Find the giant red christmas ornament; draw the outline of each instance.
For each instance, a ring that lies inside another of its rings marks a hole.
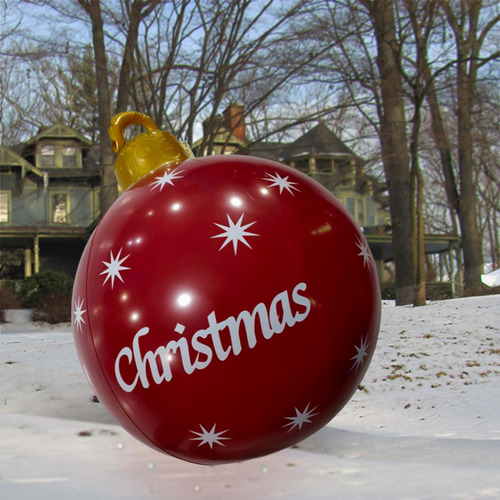
[[[329,422],[348,401],[360,383],[375,349],[380,317],[380,297],[375,266],[365,238],[347,211],[326,189],[302,173],[278,163],[250,157],[224,155],[189,160],[183,148],[167,133],[158,131],[151,120],[138,113],[118,114],[110,131],[116,150],[121,150],[116,165],[118,179],[127,188],[103,218],[86,246],[76,277],[73,296],[73,330],[79,358],[99,399],[126,430],[153,448],[185,460],[207,465],[243,460],[271,453],[299,442]],[[121,132],[129,123],[144,124],[150,130],[125,144]]]

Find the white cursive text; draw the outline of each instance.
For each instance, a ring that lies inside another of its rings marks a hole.
[[[264,303],[257,304],[252,312],[244,310],[236,317],[231,316],[219,322],[214,311],[207,316],[207,328],[196,331],[189,341],[184,337],[169,341],[166,345],[161,345],[154,351],[141,352],[140,339],[151,331],[148,327],[141,328],[134,336],[131,347],[122,347],[115,361],[115,374],[119,385],[126,392],[132,392],[139,382],[145,389],[151,385],[147,367],[153,383],[169,382],[172,378],[171,362],[175,353],[179,352],[182,366],[186,374],[191,374],[195,371],[207,368],[215,357],[224,362],[230,354],[237,357],[245,346],[253,350],[258,341],[257,333],[259,329],[264,339],[269,340],[276,334],[282,333],[286,327],[292,327],[297,323],[303,322],[309,315],[311,308],[311,301],[300,292],[304,292],[308,286],[304,283],[298,283],[293,290],[290,299],[288,290],[278,293],[271,302],[268,309]],[[121,368],[126,364],[134,367],[135,376],[125,380]],[[182,335],[185,329],[184,325],[178,323],[173,330]],[[301,308],[292,312],[292,304]],[[228,336],[221,338],[223,331],[228,331]]]

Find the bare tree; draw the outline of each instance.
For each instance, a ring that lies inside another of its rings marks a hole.
[[[399,38],[392,0],[364,0],[360,2],[345,0],[333,3],[324,1],[323,9],[317,12],[315,26],[318,34],[323,33],[336,41],[336,45],[329,55],[318,64],[317,70],[325,84],[344,89],[351,102],[357,109],[367,125],[375,132],[380,152],[379,161],[382,165],[389,194],[395,267],[396,301],[398,305],[412,303],[414,299],[414,268],[413,251],[412,211],[415,207],[412,202],[410,159],[415,169],[418,165],[416,154],[410,155],[410,138],[407,133],[405,81],[402,74],[403,59],[402,42]],[[418,113],[414,120],[414,153],[418,148]]]
[[[191,144],[194,138],[195,126],[204,120],[208,134],[204,134],[202,149],[210,153],[217,128],[218,115],[231,101],[244,104],[245,120],[254,141],[296,124],[302,120],[311,120],[325,112],[329,105],[324,106],[315,113],[309,109],[299,117],[290,112],[285,121],[277,119],[279,107],[275,106],[272,113],[270,103],[283,97],[293,83],[302,83],[312,60],[329,48],[322,46],[309,49],[307,37],[298,38],[297,31],[291,28],[305,14],[307,2],[299,1],[290,2],[278,12],[274,7],[276,3],[270,0],[263,2],[216,0],[210,2],[177,0],[156,11],[146,28],[137,53],[134,77],[134,100],[137,107],[146,111],[160,125],[164,124]],[[266,127],[260,126],[266,114]]]
[[[457,137],[458,150],[459,187],[450,184],[448,191],[453,194],[459,192],[460,196],[456,198],[455,203],[460,223],[464,261],[464,281],[466,294],[476,294],[482,289],[481,276],[483,268],[483,260],[481,244],[481,237],[478,226],[476,186],[474,180],[474,172],[477,167],[474,157],[473,119],[475,108],[478,78],[481,67],[495,58],[500,58],[500,51],[496,50],[483,57],[482,53],[488,36],[500,22],[500,13],[491,6],[486,5],[480,0],[469,0],[454,4],[444,0],[439,0],[439,5],[443,12],[454,37],[456,54]],[[486,15],[488,19],[480,19]]]
[[[58,13],[52,21],[58,36],[44,37],[11,23],[2,33],[0,54],[7,57],[0,79],[2,141],[16,142],[24,131],[38,128],[46,120],[60,120],[84,130],[88,125],[78,120],[80,106],[98,107],[88,126],[98,123],[103,174],[102,207],[104,212],[117,194],[107,131],[112,114],[125,109],[130,100],[159,124],[192,143],[201,120],[206,120],[208,130],[215,131],[219,113],[232,101],[244,104],[249,140],[286,136],[291,126],[306,127],[308,122],[322,116],[337,118],[338,129],[351,134],[355,123],[357,143],[373,134],[366,148],[374,164],[381,157],[390,197],[396,264],[397,304],[413,301],[413,277],[417,277],[417,301],[422,302],[424,277],[422,208],[429,215],[428,226],[453,231],[462,236],[467,290],[473,293],[472,276],[478,277],[477,252],[481,253],[480,233],[485,236],[492,262],[498,261],[498,148],[494,149],[496,112],[482,105],[479,94],[495,96],[491,82],[499,77],[487,69],[498,53],[489,40],[498,30],[498,8],[494,4],[472,0],[456,3],[440,0],[394,2],[390,0],[336,0],[298,0],[278,5],[276,1],[188,0],[121,0],[110,4],[109,0],[24,0],[17,3],[49,7],[42,14]],[[92,48],[95,70],[88,69],[88,48],[70,36],[74,26],[92,34]],[[437,158],[428,150],[428,122],[430,122],[441,165],[439,173],[430,170]],[[477,126],[477,118],[487,113],[492,132]],[[433,197],[433,207],[423,207],[423,186]],[[214,135],[207,134],[205,146],[210,150]],[[438,190],[443,185],[450,210]],[[474,219],[477,232],[469,230]],[[484,75],[491,79],[481,87]],[[95,91],[99,102],[91,100]]]
[[[491,85],[493,80],[489,79],[480,85],[478,91],[478,118],[474,133],[474,137],[476,157],[480,168],[477,178],[478,196],[478,207],[480,230],[483,237],[484,255],[487,260],[490,269],[496,269],[500,267],[500,148],[498,144],[498,130],[500,130],[500,94],[498,85]]]
[[[373,27],[377,48],[377,60],[381,100],[380,133],[381,150],[386,180],[388,185],[396,270],[396,304],[405,304],[412,303],[414,296],[414,280],[413,253],[411,233],[412,222],[410,179],[410,162],[407,136],[402,75],[400,71],[401,63],[401,52],[396,36],[393,0],[361,0],[368,10]]]
[[[425,84],[426,101],[429,107],[433,137],[439,153],[443,175],[443,183],[447,199],[450,207],[452,220],[458,219],[456,233],[461,235],[465,280],[465,290],[467,294],[475,294],[481,290],[482,252],[481,236],[477,197],[482,162],[475,160],[474,155],[478,145],[475,135],[479,127],[477,89],[481,68],[499,56],[498,51],[489,51],[487,56],[481,57],[481,51],[486,44],[488,35],[498,24],[500,20],[498,13],[492,5],[487,6],[480,2],[462,2],[454,7],[451,3],[439,0],[429,0],[425,2],[406,2],[416,12],[415,5],[420,4],[420,22],[425,23],[426,18],[434,17],[438,25],[435,30],[444,40],[449,29],[453,37],[455,54],[446,50],[449,47],[427,41],[421,50],[420,65]],[[450,104],[453,86],[448,82],[453,82],[453,71],[455,80],[454,90],[455,94],[456,124],[447,127],[444,108],[446,102]],[[487,21],[481,20],[487,12],[490,14]],[[455,140],[450,134],[450,130],[456,130]],[[458,168],[455,161],[455,146],[458,151],[457,157]],[[443,52],[444,56],[436,56],[436,52]],[[432,62],[428,52],[432,52]]]
[[[398,39],[407,41],[407,45],[414,43],[414,49],[405,51],[400,69],[410,91],[410,97],[413,107],[413,116],[411,122],[410,150],[411,166],[412,243],[414,255],[415,286],[414,299],[414,306],[426,305],[426,284],[427,274],[426,270],[425,241],[424,194],[424,178],[420,158],[420,143],[422,124],[422,113],[427,90],[424,78],[425,64],[429,42],[435,28],[433,10],[428,4],[424,4],[410,0],[405,0],[404,5],[405,9],[399,10],[398,20],[400,33]],[[410,69],[405,69],[409,62]],[[411,53],[416,54],[412,59]]]
[[[475,273],[476,279],[480,279],[479,267],[474,271],[475,254],[481,255],[481,243],[478,232],[471,230],[471,220],[482,220],[486,232],[487,223],[471,207],[477,189],[487,183],[479,183],[478,168],[487,163],[477,161],[473,164],[472,185],[467,188],[467,166],[477,142],[474,125],[477,115],[476,83],[482,69],[483,74],[498,53],[487,42],[498,22],[498,7],[480,2],[460,2],[460,5],[440,0],[393,2],[389,0],[353,2],[346,0],[333,3],[325,2],[331,21],[330,31],[338,42],[329,72],[319,68],[320,74],[342,80],[352,99],[365,119],[379,135],[386,180],[389,187],[395,249],[402,248],[399,238],[406,232],[399,219],[410,212],[414,220],[411,241],[418,244],[413,252],[417,283],[415,303],[423,303],[425,271],[423,244],[424,219],[422,215],[424,176],[421,165],[422,149],[419,145],[422,119],[429,116],[442,167],[441,179],[451,209],[443,208],[454,232],[462,236],[464,260],[467,293],[475,293],[470,276]],[[470,52],[461,54],[469,77],[461,76],[463,95],[458,98],[458,75],[455,86],[450,76],[459,68],[460,57],[454,53],[448,39],[451,32],[457,46],[455,32],[450,26],[450,16],[454,13],[454,9],[463,10],[454,29],[462,26],[462,35],[469,37]],[[395,191],[408,194],[412,204],[409,209],[392,209],[398,203],[391,198]],[[445,103],[451,108],[467,110],[466,117],[459,111],[456,126],[449,119],[452,114],[444,110]],[[481,10],[481,20],[467,22],[473,10]],[[404,115],[412,110],[414,115],[407,124]],[[396,278],[403,268],[396,263]],[[453,159],[458,149],[458,169]],[[498,76],[490,71],[488,75],[491,81]],[[449,130],[457,130],[456,139],[451,136]],[[467,80],[469,87],[466,93],[463,80]],[[461,146],[464,139],[468,154]],[[415,186],[415,201],[413,195],[412,181]],[[478,50],[487,47],[482,56]],[[410,191],[406,189],[406,182],[410,182]],[[411,125],[406,136],[404,128]],[[452,99],[454,87],[456,99]],[[442,199],[436,198],[438,206]]]
[[[77,0],[80,6],[90,19],[92,30],[92,42],[94,51],[99,115],[98,116],[100,148],[101,183],[100,206],[102,216],[115,200],[118,194],[116,180],[113,169],[114,159],[107,133],[112,118],[111,93],[108,75],[108,61],[106,49],[103,17],[100,0]],[[129,84],[133,61],[133,55],[136,49],[140,23],[158,6],[161,0],[123,0],[122,5],[125,16],[122,21],[126,26],[126,37],[122,55],[116,103],[115,113],[125,110],[130,97]]]

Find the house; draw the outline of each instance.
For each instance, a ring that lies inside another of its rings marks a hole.
[[[364,171],[365,161],[357,155],[322,121],[291,143],[265,141],[253,143],[247,141],[245,126],[244,107],[238,104],[230,104],[222,114],[211,121],[214,128],[210,128],[208,122],[204,123],[204,137],[193,144],[193,150],[197,156],[211,150],[213,154],[244,154],[272,160],[288,165],[305,173],[327,188],[347,209],[362,229],[370,248],[375,261],[379,277],[383,279],[384,263],[394,260],[391,229],[391,223],[386,185]],[[425,235],[425,252],[430,254],[448,252],[457,245],[458,238],[453,235]]]
[[[43,269],[50,268],[74,275],[82,252],[89,235],[89,228],[99,215],[99,191],[100,175],[95,163],[89,159],[91,144],[89,140],[63,124],[57,124],[43,130],[25,143],[11,148],[0,146],[0,250],[21,253],[23,264],[9,270],[2,278],[20,278],[34,274]]]
[[[223,115],[214,120],[216,130],[211,132],[205,123],[204,136],[192,145],[196,157],[206,154],[210,144],[212,154],[228,154],[239,153],[268,159],[288,165],[309,175],[330,190],[345,206],[361,227],[380,228],[379,231],[385,230],[390,221],[385,185],[379,182],[372,176],[365,175],[363,171],[364,161],[351,150],[321,120],[317,125],[291,143],[265,142],[247,143],[242,105],[232,104],[225,110]]]
[[[370,235],[375,234],[390,244],[391,236],[386,230],[391,224],[385,185],[373,177],[364,173],[364,160],[358,156],[335,134],[321,121],[314,127],[291,143],[262,141],[253,144],[246,141],[245,125],[242,105],[232,104],[224,111],[223,115],[215,118],[212,122],[217,128],[212,130],[204,123],[204,137],[193,144],[193,150],[197,156],[201,153],[207,154],[207,148],[211,147],[212,154],[229,154],[238,153],[272,160],[288,165],[305,173],[323,185],[339,199],[363,230],[376,261],[379,273],[382,274],[383,260],[380,242],[375,243]]]
[[[9,250],[21,254],[20,264],[9,271],[11,275],[0,277],[21,278],[36,273],[42,269],[50,268],[74,275],[82,252],[92,230],[99,218],[99,195],[100,175],[97,163],[93,158],[91,141],[65,125],[57,124],[43,130],[24,144],[11,148],[0,146],[0,251]],[[196,155],[239,153],[278,161],[304,172],[322,184],[341,201],[362,229],[374,257],[380,277],[383,273],[384,263],[393,260],[393,249],[386,186],[375,178],[364,173],[364,160],[358,156],[329,129],[323,121],[291,143],[273,142],[249,142],[246,135],[244,109],[241,105],[232,104],[219,116],[204,124],[204,136],[191,146]],[[426,253],[439,253],[449,251],[458,239],[451,235],[427,235],[425,242]]]
[[[224,109],[223,116],[219,115],[206,119],[203,123],[203,134],[201,138],[194,142],[191,148],[196,157],[210,155],[241,153],[247,145],[247,141],[244,112],[244,106],[234,103]]]

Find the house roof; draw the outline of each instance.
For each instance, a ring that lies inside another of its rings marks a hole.
[[[42,172],[11,149],[5,146],[0,145],[0,166],[15,166],[20,167],[23,171],[29,170],[40,176],[44,176]]]
[[[296,156],[315,156],[320,155],[335,156],[339,155],[344,156],[350,156],[355,158],[361,160],[336,134],[331,131],[322,120],[317,125],[293,142],[285,149],[283,159],[290,160]]]
[[[243,141],[230,132],[224,127],[220,127],[214,136],[213,145],[234,146],[240,147],[244,145]],[[200,147],[203,142],[204,138],[202,137],[193,143],[191,147],[192,150],[195,151]]]
[[[317,125],[307,132],[291,143],[273,142],[263,142],[252,143],[242,149],[243,154],[248,154],[276,161],[288,162],[301,157],[322,156],[333,157],[350,157],[361,163],[365,162],[351,150],[336,134],[331,131],[322,120]]]
[[[90,145],[91,143],[90,139],[89,139],[75,131],[75,130],[61,123],[57,123],[49,127],[41,129],[38,134],[27,141],[25,145],[30,145],[35,143],[44,138],[72,139],[76,139],[85,144]]]
[[[247,154],[261,158],[267,159],[275,161],[279,161],[282,159],[284,150],[289,145],[278,142],[256,142],[258,143],[253,143],[242,149],[242,154]]]

